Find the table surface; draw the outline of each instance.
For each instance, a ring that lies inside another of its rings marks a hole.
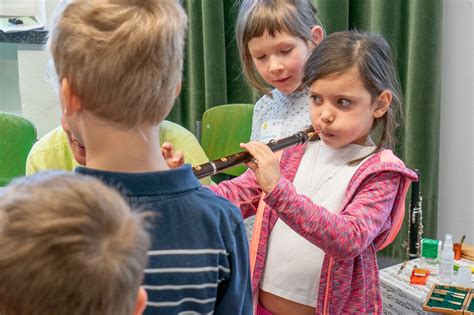
[[[420,258],[406,262],[408,263],[400,273],[399,271],[402,264],[399,264],[380,270],[379,273],[383,303],[384,314],[427,314],[422,310],[422,306],[433,284],[439,284],[441,283],[438,277],[438,264],[433,264],[423,263]],[[410,278],[412,271],[415,266],[431,270],[426,285],[413,285],[409,283]],[[459,261],[455,261],[455,264],[471,266],[474,266],[474,263],[464,259]]]
[[[0,43],[26,44],[37,44],[41,45],[46,43],[48,31],[44,29],[42,30],[33,30],[21,32],[9,33],[5,33],[0,30]]]

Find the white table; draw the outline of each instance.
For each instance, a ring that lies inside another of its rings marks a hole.
[[[381,270],[379,272],[383,304],[383,310],[384,314],[427,314],[421,308],[433,284],[440,284],[438,277],[438,264],[424,264],[422,267],[420,259],[415,259],[408,262],[404,269],[398,274],[402,264],[395,265]],[[428,269],[431,273],[425,285],[415,285],[409,284],[411,273],[415,265]],[[474,263],[464,260],[454,262],[463,265],[474,265]]]
[[[383,302],[383,308],[384,314],[425,314],[421,307],[433,284],[439,283],[438,279],[432,275],[428,277],[426,285],[413,285],[409,283],[410,279],[411,273],[416,264],[419,268],[421,265],[419,258],[408,262],[404,269],[398,274],[399,271],[402,264],[395,265],[388,268],[383,269],[379,271],[380,282]],[[431,266],[429,269],[432,270]]]

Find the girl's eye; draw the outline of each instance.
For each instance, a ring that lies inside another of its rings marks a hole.
[[[287,49],[283,50],[282,49],[281,54],[285,55],[290,53],[293,49],[294,48],[291,48]]]
[[[311,94],[310,99],[312,103],[312,104],[317,105],[318,105],[322,104],[322,100],[321,97],[320,97],[316,95],[312,95]]]
[[[350,101],[346,99],[339,99],[338,102],[339,105],[343,107],[347,107],[351,105],[352,104],[351,101]]]

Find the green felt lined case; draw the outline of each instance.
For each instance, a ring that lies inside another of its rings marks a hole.
[[[474,315],[473,311],[474,307],[472,300],[473,291],[469,288],[454,286],[434,284],[428,294],[422,309],[429,312],[435,312],[449,314],[457,314],[461,315],[466,314],[470,314]]]

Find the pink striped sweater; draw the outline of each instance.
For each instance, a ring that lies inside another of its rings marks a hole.
[[[349,183],[341,210],[335,214],[314,203],[306,196],[297,194],[292,183],[306,146],[302,145],[284,151],[280,163],[282,176],[277,185],[264,199],[267,205],[264,210],[255,266],[252,277],[253,294],[257,294],[264,266],[269,235],[278,218],[282,220],[298,233],[326,252],[321,272],[316,314],[365,313],[382,313],[382,302],[380,293],[376,252],[390,243],[397,234],[403,220],[405,195],[412,180],[417,180],[416,174],[410,170],[388,150],[376,153],[360,165]],[[244,218],[255,214],[262,192],[257,183],[253,172],[249,170],[239,177],[210,187],[214,192],[230,200],[240,208]]]

